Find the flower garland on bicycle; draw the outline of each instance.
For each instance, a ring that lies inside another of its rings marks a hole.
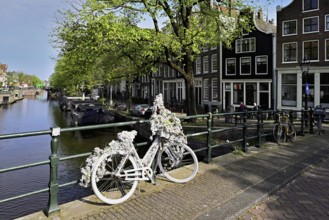
[[[163,146],[164,147],[168,146],[170,143],[177,142],[187,144],[187,139],[183,132],[180,120],[174,113],[165,108],[163,101],[162,94],[158,94],[155,98],[152,109],[152,115],[150,118],[151,130],[152,134],[151,139],[154,135],[158,135],[162,138]],[[91,155],[86,159],[83,167],[81,167],[81,171],[82,175],[80,181],[80,185],[84,187],[88,187],[90,186],[92,170],[97,161],[103,154],[108,152],[115,153],[124,154],[128,152],[134,139],[138,132],[134,130],[132,131],[123,131],[117,134],[117,140],[113,140],[103,149],[96,147]],[[106,170],[99,170],[97,173],[100,179],[104,174]]]
[[[150,119],[151,128],[152,136],[158,135],[162,138],[164,146],[165,148],[169,143],[176,142],[187,144],[187,139],[184,133],[182,128],[180,119],[176,117],[176,115],[167,109],[165,108],[162,96],[162,94],[158,94],[160,95],[157,95],[154,101],[152,109],[153,113]]]

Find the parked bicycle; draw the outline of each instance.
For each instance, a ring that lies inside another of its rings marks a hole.
[[[151,129],[153,136],[153,140],[151,145],[143,158],[140,158],[134,146],[133,141],[138,132],[134,131],[124,131],[118,134],[118,140],[111,142],[108,147],[103,150],[95,147],[94,154],[86,159],[87,164],[82,170],[83,175],[81,180],[83,185],[86,186],[91,182],[92,188],[97,197],[104,202],[108,204],[116,204],[124,202],[133,195],[139,181],[151,181],[154,185],[157,169],[152,168],[153,161],[157,158],[157,165],[163,176],[176,183],[184,183],[189,181],[195,177],[198,171],[198,161],[196,156],[192,149],[186,145],[187,141],[185,136],[182,131],[180,120],[172,113],[164,107],[161,94],[156,97],[154,104],[154,111],[150,119],[151,125]]]
[[[314,124],[315,124],[317,128],[317,132],[320,136],[320,134],[325,132],[324,131],[322,128],[322,122],[323,122],[326,115],[326,108],[321,106],[322,105],[319,105],[314,108]]]
[[[289,115],[285,112],[280,113],[282,114],[277,114],[278,118],[278,123],[275,124],[273,128],[273,136],[276,143],[286,143],[288,138],[291,142],[294,142],[296,139],[296,131],[293,124],[289,121]]]

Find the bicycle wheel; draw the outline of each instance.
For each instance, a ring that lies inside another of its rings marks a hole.
[[[288,136],[292,143],[293,142],[296,140],[296,131],[293,125],[294,124],[288,123]]]
[[[93,169],[91,181],[93,190],[97,197],[104,202],[108,204],[116,204],[121,203],[127,200],[134,192],[137,186],[138,182],[137,180],[128,180],[125,176],[124,171],[135,169],[137,168],[136,162],[132,157],[128,157],[122,168],[118,176],[115,173],[121,161],[126,155],[116,154],[103,154],[96,163]],[[97,173],[99,176],[101,172],[105,174],[98,178]]]
[[[184,183],[189,181],[195,177],[198,170],[198,160],[195,154],[191,148],[184,144],[177,143],[173,143],[158,153],[158,165],[161,171],[165,177],[174,182],[179,183]]]
[[[285,137],[283,127],[277,123],[277,124],[274,125],[273,130],[273,135],[275,142],[279,144],[280,143],[286,142],[285,141]]]

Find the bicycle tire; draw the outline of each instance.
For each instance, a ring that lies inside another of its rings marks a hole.
[[[289,132],[288,134],[289,138],[292,143],[296,140],[296,131],[293,124],[289,123],[288,124],[288,132]]]
[[[91,181],[93,190],[96,195],[99,199],[105,203],[110,204],[118,204],[123,202],[130,198],[134,192],[137,186],[138,182],[137,180],[128,180],[123,176],[115,176],[114,173],[117,167],[120,163],[122,158],[127,155],[117,154],[119,153],[111,154],[105,154],[100,157],[93,168]],[[123,174],[125,170],[129,170],[136,169],[137,167],[135,159],[129,156],[122,169],[121,174]],[[98,180],[97,176],[97,172],[100,168],[100,170],[106,169],[105,175]]]
[[[273,135],[275,142],[279,144],[285,142],[285,137],[284,132],[282,128],[282,125],[281,125],[277,123],[276,123],[273,128]]]
[[[184,183],[189,181],[193,179],[196,175],[198,171],[198,160],[193,150],[188,146],[184,144],[178,143],[173,143],[158,153],[158,165],[162,174],[168,179],[176,183]],[[175,157],[175,159],[171,158]]]

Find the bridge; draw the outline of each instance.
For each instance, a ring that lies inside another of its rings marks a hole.
[[[58,138],[62,133],[82,130],[99,129],[109,127],[128,126],[136,126],[149,122],[144,120],[111,124],[68,128],[53,128],[49,130],[16,134],[0,135],[0,139],[17,138],[40,135],[52,135],[51,147],[52,153],[49,159],[41,162],[15,167],[0,169],[0,173],[21,169],[25,169],[35,166],[49,164],[50,170],[50,177],[49,188],[42,189],[19,196],[0,200],[0,203],[28,196],[32,194],[49,191],[49,201],[45,213],[41,212],[26,216],[21,219],[45,219],[49,216],[58,216],[64,219],[74,217],[76,209],[74,207],[79,209],[78,214],[75,218],[95,217],[97,219],[102,219],[110,216],[125,219],[133,218],[130,214],[146,219],[150,215],[154,217],[168,219],[168,216],[175,216],[179,219],[184,219],[200,217],[217,207],[224,205],[223,201],[238,201],[238,195],[252,186],[260,187],[257,183],[271,182],[276,173],[282,173],[290,167],[295,167],[290,162],[308,160],[310,155],[318,159],[320,158],[319,154],[314,154],[314,147],[310,143],[314,142],[319,136],[310,135],[297,137],[304,141],[310,137],[308,144],[301,153],[296,144],[289,148],[278,146],[274,143],[266,141],[266,137],[272,137],[272,131],[264,129],[273,127],[273,120],[262,120],[261,116],[254,120],[246,120],[246,113],[210,114],[190,116],[183,119],[199,118],[203,125],[197,124],[201,130],[197,132],[187,134],[188,138],[199,136],[206,136],[203,145],[194,149],[196,153],[203,153],[205,162],[200,162],[200,171],[196,179],[189,183],[182,185],[172,184],[158,178],[156,186],[141,182],[139,192],[132,199],[121,205],[104,207],[93,195],[67,204],[59,205],[57,195],[58,189],[67,186],[77,184],[77,181],[59,184],[57,179],[58,165],[62,161],[80,157],[87,157],[89,153],[62,157],[57,154],[58,148]],[[212,152],[229,144],[234,145],[239,145],[243,155],[229,154],[212,159]],[[212,141],[216,133],[237,131],[240,135],[228,143],[226,141],[218,143]],[[239,124],[225,123],[227,117],[233,117],[238,114],[244,118]],[[298,128],[298,133],[302,135],[306,133],[303,120],[299,124],[297,117],[295,123]],[[272,154],[265,156],[266,149],[276,149],[278,154],[275,158]],[[267,158],[278,167],[274,169],[274,165],[264,166],[265,158]],[[316,149],[321,150],[319,146],[329,142],[318,141]],[[247,144],[253,139],[257,148],[251,147]],[[256,153],[263,156],[259,158],[253,157]],[[138,143],[139,147],[147,143]],[[327,153],[323,150],[321,157]],[[241,178],[245,173],[247,179]],[[263,111],[255,113],[262,115]],[[321,139],[328,136],[322,135]],[[294,172],[301,172],[301,169]]]

